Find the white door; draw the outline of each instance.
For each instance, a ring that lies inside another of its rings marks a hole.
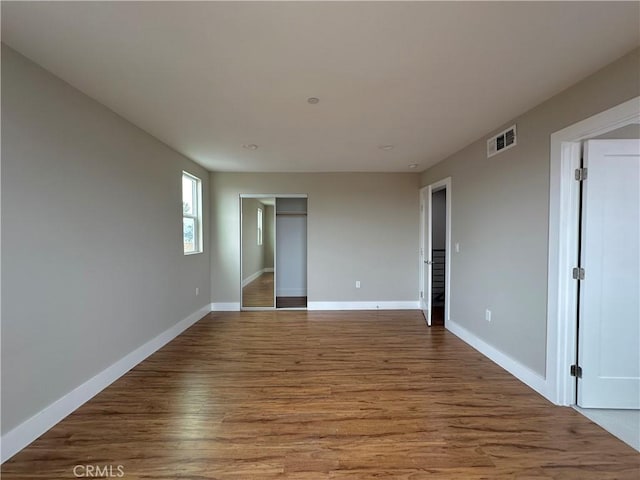
[[[585,143],[583,166],[587,169],[587,177],[583,183],[582,212],[581,266],[584,270],[584,278],[580,283],[580,299],[578,359],[583,375],[578,382],[578,406],[589,408],[640,409],[640,166],[640,140],[590,140]]]
[[[431,326],[432,300],[432,187],[428,186],[421,190],[422,226],[421,265],[421,273],[422,285],[420,303],[425,318],[428,325]]]

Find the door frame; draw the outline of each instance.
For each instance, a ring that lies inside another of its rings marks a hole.
[[[242,303],[243,301],[242,294],[243,290],[242,281],[242,264],[243,260],[242,255],[242,243],[243,237],[242,226],[243,222],[242,201],[245,198],[252,198],[256,199],[265,198],[272,198],[276,199],[276,204],[278,198],[303,198],[307,199],[307,229],[308,227],[308,194],[281,194],[241,193],[239,196],[239,227],[240,233],[239,237],[240,245],[239,243],[240,281],[239,297],[240,299],[240,311],[253,311],[276,310],[277,272],[276,273],[277,257],[276,239],[277,237],[276,206],[274,204],[273,226],[273,231],[274,243],[273,247],[274,267],[274,284],[273,293],[274,303],[273,307],[243,307]],[[307,259],[307,298],[309,297],[308,292],[308,256]],[[299,308],[299,310],[306,310],[306,308]],[[307,238],[307,251],[308,249],[308,236]]]
[[[432,192],[444,189],[446,192],[446,199],[445,203],[446,207],[445,276],[445,305],[444,320],[445,326],[450,319],[451,283],[451,226],[452,182],[450,176],[435,182],[421,188],[419,192],[420,216],[420,248],[418,257],[419,269],[419,285],[418,300],[421,309],[422,305],[422,298],[419,292],[424,292],[425,299],[430,292],[425,291],[427,284],[424,273],[424,261],[427,257],[427,245],[428,241],[425,234],[427,224],[432,221],[430,209],[426,208],[425,198],[431,199]],[[427,303],[432,311],[431,300]],[[427,325],[431,326],[430,318]]]
[[[273,303],[273,307],[263,306],[265,307],[243,307],[243,274],[242,276],[243,261],[243,204],[242,206],[243,199],[252,199],[275,198],[275,195],[264,194],[239,194],[239,225],[240,233],[239,237],[240,241],[239,249],[240,273],[240,288],[239,292],[240,302],[240,311],[255,311],[274,310],[276,307],[276,300],[275,296],[276,288],[276,274],[275,270],[276,266],[275,259],[275,242],[273,246],[274,264],[273,270],[274,274]],[[275,239],[275,203],[274,205],[273,231]]]
[[[619,105],[569,126],[552,134],[550,140],[549,240],[547,314],[546,369],[546,392],[541,392],[555,404],[567,406],[576,404],[576,379],[570,375],[570,366],[576,362],[578,293],[577,282],[571,278],[572,268],[578,265],[579,186],[574,177],[574,170],[579,167],[583,141],[633,123],[640,123],[640,97],[636,97]]]

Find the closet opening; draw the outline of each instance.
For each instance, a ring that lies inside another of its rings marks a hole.
[[[240,194],[241,230],[240,234],[241,246],[241,310],[298,309],[307,309],[307,195],[249,194]]]

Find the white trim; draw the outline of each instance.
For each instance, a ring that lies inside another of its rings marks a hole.
[[[416,310],[420,308],[419,301],[383,301],[379,302],[373,301],[342,301],[338,302],[324,301],[308,302],[307,310],[312,310]]]
[[[239,275],[240,279],[239,298],[239,305],[242,305],[244,300],[243,295],[244,282],[242,278],[243,273],[243,264],[244,260],[243,251],[243,223],[244,219],[243,214],[243,196],[241,193],[238,200],[239,210],[239,253],[238,257],[239,259]],[[220,310],[219,308],[214,308],[215,303],[211,303],[211,311]],[[222,311],[226,311],[224,308]]]
[[[242,287],[244,287],[258,278],[267,270],[263,269],[258,271],[246,278],[242,281]],[[270,270],[273,271],[273,269]]]
[[[276,200],[274,201],[273,214],[273,218],[272,216],[273,224],[272,248],[273,258],[274,271],[273,286],[273,294],[274,300],[273,305],[273,309],[276,309],[277,302],[276,299],[277,294],[278,282],[277,264],[278,260],[277,249],[278,242],[277,219],[276,215],[278,202],[276,197]]]
[[[189,252],[184,252],[184,240],[183,243],[183,251],[184,255],[192,255],[199,254],[204,252],[203,237],[203,224],[202,215],[203,211],[202,194],[202,180],[198,177],[184,170],[183,169],[181,180],[181,199],[182,197],[182,183],[184,176],[188,177],[195,182],[195,199],[197,203],[196,208],[196,215],[183,213],[183,219],[188,218],[193,219],[196,230],[196,237],[197,243],[194,250]]]
[[[240,311],[240,302],[215,302],[210,304],[210,311],[214,312],[229,311]]]
[[[537,373],[484,341],[463,327],[449,319],[446,329],[468,344],[521,381],[547,398],[546,385],[545,378]]]
[[[570,273],[577,260],[577,230],[579,210],[576,185],[573,176],[581,141],[603,134],[629,124],[640,122],[640,97],[636,97],[612,108],[569,126],[551,135],[550,146],[549,241],[546,364],[546,391],[550,400],[559,405],[570,405],[575,403],[575,382],[569,373],[569,367],[575,360],[575,351],[577,339],[576,317],[577,297],[575,282],[569,280]]]
[[[426,222],[425,217],[429,214],[425,200],[425,195],[431,200],[431,195],[438,190],[445,189],[446,195],[446,221],[445,260],[445,307],[444,320],[446,325],[450,318],[451,292],[451,265],[452,243],[451,229],[452,223],[452,181],[451,177],[447,177],[420,189],[420,203],[421,207],[420,216],[420,246],[422,255],[419,254],[419,283],[420,291],[424,292],[425,299],[427,297],[426,284],[424,276],[424,266],[423,262],[426,257],[427,247],[428,242],[425,235],[426,227]],[[427,305],[432,308],[430,300],[428,298]],[[419,298],[419,308],[421,308],[421,301]]]
[[[155,352],[160,349],[210,312],[209,304],[187,317],[144,344],[74,389],[13,429],[2,436],[1,441],[1,459],[3,463],[24,448],[115,381]]]
[[[429,191],[429,186],[424,186],[419,190],[420,216],[419,249],[418,255],[419,271],[419,284],[418,299],[419,307],[425,317],[428,325],[430,325],[430,320],[425,312],[428,308],[426,286],[424,271],[424,262],[426,259],[427,245],[425,232],[427,225],[425,218],[428,215],[426,197]]]
[[[265,268],[264,267],[263,272],[267,273],[271,272],[272,273],[274,272],[274,268],[272,267],[270,268]]]
[[[240,198],[266,198],[270,197],[279,198],[308,198],[308,194],[284,194],[278,193],[280,194],[240,194]]]

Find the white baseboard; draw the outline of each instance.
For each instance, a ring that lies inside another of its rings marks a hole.
[[[545,378],[519,362],[490,345],[463,327],[450,320],[444,324],[448,330],[455,335],[517,378],[524,383],[548,399],[547,390],[548,390]]]
[[[267,273],[269,272],[273,273],[274,272],[274,268],[272,267],[270,268],[265,268],[264,267],[263,272]]]
[[[276,291],[276,297],[294,297],[307,296],[307,290],[303,288],[278,288]]]
[[[130,353],[74,389],[10,431],[3,435],[0,441],[1,461],[3,463],[24,448],[120,377],[179,335],[185,330],[210,312],[210,305],[207,305],[187,317]]]
[[[367,301],[351,302],[308,302],[307,310],[408,310],[419,309],[419,301],[383,301],[379,302],[373,301]]]
[[[248,277],[242,280],[242,287],[244,287],[258,278],[264,273],[264,269],[263,269],[254,273]]]
[[[240,302],[218,302],[216,303],[210,303],[210,311],[214,312],[217,311],[240,311]]]

